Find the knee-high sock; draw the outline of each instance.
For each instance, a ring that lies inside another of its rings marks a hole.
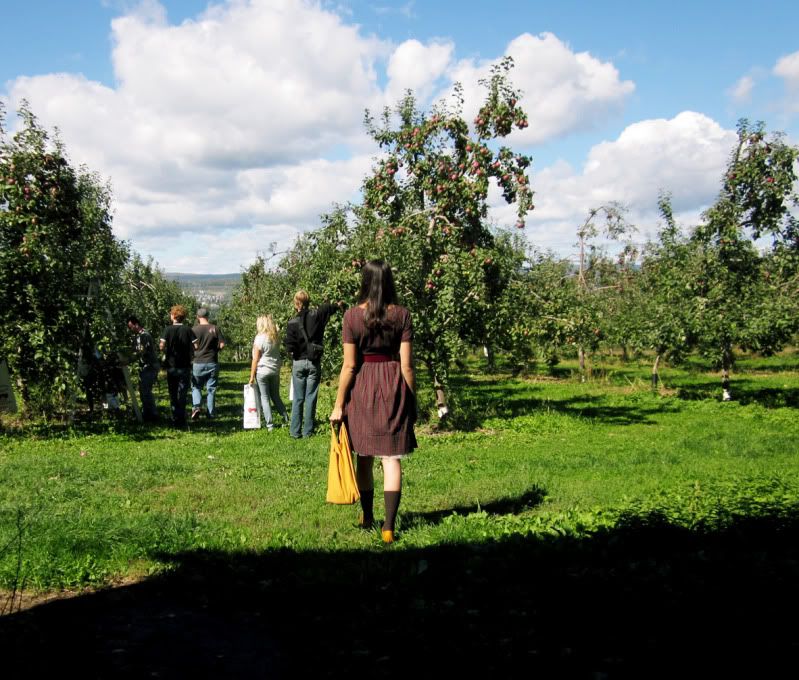
[[[360,500],[363,516],[363,524],[370,527],[374,520],[373,507],[374,493],[374,489],[369,489],[367,490],[360,490]]]
[[[395,521],[401,497],[401,491],[384,491],[385,515],[385,520],[383,526],[383,530],[394,530]]]

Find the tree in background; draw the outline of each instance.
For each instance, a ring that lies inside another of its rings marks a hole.
[[[551,254],[532,253],[526,258],[524,267],[517,271],[506,291],[508,299],[500,306],[513,320],[508,336],[514,340],[516,356],[536,356],[554,367],[560,354],[573,352],[577,355],[581,380],[586,380],[588,372],[587,358],[605,342],[624,346],[627,341],[626,319],[622,311],[624,295],[635,276],[634,266],[637,260],[637,250],[628,240],[616,256],[611,257],[599,239],[618,240],[635,231],[626,220],[624,208],[613,202],[591,210],[577,231],[577,262]],[[605,218],[602,224],[597,223],[600,216]]]
[[[452,107],[440,104],[427,113],[420,111],[411,92],[393,110],[385,109],[379,126],[367,112],[366,129],[385,152],[363,184],[364,202],[355,209],[355,231],[351,250],[356,261],[380,256],[395,268],[398,292],[414,314],[415,350],[434,386],[439,417],[448,414],[446,390],[451,362],[470,345],[486,343],[494,318],[494,307],[509,280],[512,257],[487,224],[489,181],[495,181],[507,202],[516,205],[517,228],[523,228],[526,214],[533,209],[533,194],[526,172],[532,160],[506,146],[492,147],[494,141],[528,125],[526,115],[518,105],[519,94],[508,81],[512,60],[507,58],[493,68],[489,79],[480,82],[486,89],[486,99],[474,121],[473,133],[463,117],[461,91],[456,88]]]
[[[104,348],[113,345],[115,321],[106,312],[112,306],[128,254],[126,245],[114,238],[111,228],[111,191],[94,173],[71,167],[59,138],[51,140],[25,102],[19,112],[21,129],[10,138],[5,132],[5,113],[0,109],[0,327],[0,354],[6,357],[17,379],[26,413],[34,408],[51,414],[78,390],[77,361],[89,343]]]
[[[169,309],[176,304],[182,304],[192,312],[199,305],[194,297],[186,293],[176,281],[168,279],[151,257],[145,260],[135,252],[122,270],[120,288],[116,293],[114,305],[116,319],[124,321],[120,315],[134,314],[141,321],[142,325],[156,337],[160,334],[165,326],[169,324]]]
[[[581,379],[585,381],[587,372],[586,357],[597,350],[601,341],[615,329],[623,329],[619,294],[630,275],[630,268],[636,262],[637,252],[630,242],[626,243],[616,259],[609,257],[604,247],[596,241],[600,237],[606,240],[618,241],[631,234],[635,230],[625,219],[625,209],[615,202],[589,209],[588,215],[577,231],[578,263],[574,279],[574,295],[564,299],[570,303],[562,312],[569,320],[569,342],[576,345]],[[623,345],[627,339],[617,332],[616,342]],[[604,215],[604,224],[597,220]]]
[[[293,295],[299,288],[309,292],[312,307],[328,302],[351,301],[357,291],[360,281],[357,268],[354,266],[348,243],[352,230],[348,222],[348,209],[336,206],[330,213],[322,216],[322,226],[318,229],[300,236],[286,253],[271,252],[268,257],[259,256],[254,263],[243,272],[241,281],[232,293],[231,298],[220,310],[220,323],[224,327],[229,346],[234,344],[236,357],[240,359],[248,357],[256,331],[256,320],[259,315],[271,314],[279,328],[284,329],[289,319],[294,316]],[[323,356],[324,373],[332,376],[341,359],[340,350],[341,316],[335,314],[326,325],[324,344],[328,350]],[[270,261],[277,258],[276,263],[270,266]]]
[[[379,126],[367,111],[366,128],[384,152],[363,184],[363,201],[360,205],[335,207],[318,230],[302,236],[271,272],[260,262],[252,267],[222,318],[228,319],[285,309],[290,312],[290,297],[296,288],[306,288],[315,302],[352,301],[358,290],[361,264],[368,259],[383,258],[393,266],[398,293],[414,315],[416,353],[426,368],[434,386],[439,414],[442,418],[449,412],[445,392],[452,360],[474,344],[495,343],[494,310],[517,262],[510,236],[497,236],[487,223],[489,181],[496,181],[508,203],[516,203],[519,230],[524,227],[524,217],[532,208],[532,194],[526,172],[531,160],[504,146],[491,150],[489,143],[527,125],[526,115],[517,105],[519,94],[507,83],[512,61],[508,58],[494,68],[490,79],[483,82],[488,95],[474,122],[474,134],[463,117],[460,90],[456,88],[453,107],[440,104],[428,112],[420,111],[411,92],[393,109],[384,110]],[[340,318],[329,324],[326,337],[338,339]],[[340,356],[329,351],[327,361],[338,361]]]
[[[647,350],[654,353],[652,369],[652,388],[657,389],[660,380],[659,367],[662,359],[667,356],[671,363],[679,363],[696,346],[695,327],[691,310],[693,298],[691,292],[698,261],[698,252],[695,244],[689,237],[684,235],[675,221],[669,195],[664,193],[659,198],[659,209],[664,222],[655,241],[644,246],[640,272],[630,279],[630,285],[624,287],[621,294],[622,300],[619,325],[628,342],[637,350]]]
[[[699,350],[721,368],[723,399],[730,399],[729,377],[734,360],[734,347],[749,349],[766,354],[779,350],[797,329],[797,222],[790,209],[799,205],[796,189],[796,165],[799,149],[786,144],[781,134],[767,135],[763,123],[752,125],[743,119],[738,126],[738,141],[732,152],[717,200],[703,216],[704,222],[695,229],[692,238],[700,254],[692,286],[694,301],[693,315]],[[771,253],[764,257],[757,251],[755,240],[771,236]]]
[[[259,315],[271,314],[279,328],[284,329],[292,311],[292,298],[295,291],[294,282],[281,263],[274,269],[268,268],[268,259],[261,256],[241,274],[241,280],[232,293],[230,300],[219,311],[219,322],[225,332],[226,346],[233,351],[229,354],[237,360],[247,359],[256,333],[256,320]]]
[[[514,369],[523,370],[535,361],[543,360],[552,367],[557,364],[563,350],[576,344],[572,332],[572,321],[567,312],[575,306],[576,288],[574,281],[574,268],[569,259],[559,257],[551,253],[541,253],[534,251],[527,254],[522,265],[516,269],[497,308],[499,319],[498,327],[504,330],[505,340],[501,345]]]

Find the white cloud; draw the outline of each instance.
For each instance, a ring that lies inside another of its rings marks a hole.
[[[370,167],[371,157],[359,156],[348,160],[336,161],[317,159],[298,164],[266,168],[250,168],[237,172],[216,170],[216,183],[213,175],[206,175],[196,191],[145,193],[129,198],[140,209],[139,230],[175,227],[189,227],[205,217],[209,217],[206,228],[211,229],[220,224],[231,225],[260,220],[291,221],[305,225],[311,224],[336,201],[343,202],[355,198],[361,180]],[[163,201],[164,212],[159,212],[159,199]],[[147,211],[152,209],[153,214],[148,216]]]
[[[735,132],[723,128],[713,120],[699,113],[685,111],[671,119],[657,119],[642,121],[629,126],[613,141],[602,142],[591,149],[581,171],[576,171],[563,161],[534,174],[532,183],[536,208],[528,217],[527,233],[532,243],[566,253],[575,240],[576,229],[585,219],[589,210],[616,200],[630,208],[629,218],[645,232],[657,221],[657,199],[661,191],[671,192],[675,213],[694,217],[714,200],[718,192],[723,171],[736,140]],[[507,207],[502,206],[496,191],[494,215],[499,224],[511,225],[514,218]]]
[[[773,70],[774,74],[783,79],[786,90],[786,97],[784,106],[788,113],[791,114],[799,112],[799,51],[781,57],[777,62]]]
[[[189,232],[177,232],[161,237],[147,237],[135,239],[132,244],[139,250],[163,253],[158,261],[161,268],[170,272],[234,273],[252,264],[258,255],[268,256],[270,248],[274,243],[278,252],[287,250],[300,232],[294,225],[285,223],[267,225],[257,224],[241,229],[220,229],[205,233]]]
[[[375,64],[390,53],[390,44],[362,34],[338,15],[301,0],[237,2],[212,6],[196,19],[170,26],[161,4],[148,0],[112,22],[113,58],[117,86],[109,87],[74,74],[54,74],[32,78],[21,77],[10,84],[8,104],[12,111],[24,97],[47,127],[58,126],[72,158],[111,178],[115,194],[115,229],[120,236],[149,246],[157,259],[174,259],[169,235],[180,234],[180,242],[193,242],[186,234],[219,234],[222,229],[247,231],[257,224],[278,226],[291,235],[318,224],[318,216],[336,202],[351,199],[368,167],[368,153],[373,151],[362,130],[363,106],[383,104],[383,94],[377,83]],[[250,259],[229,246],[238,240],[227,238],[226,253],[212,270],[238,269],[238,262]]]
[[[526,33],[510,42],[505,53],[513,57],[515,66],[511,74],[512,83],[524,93],[519,105],[528,113],[529,126],[526,130],[514,132],[512,142],[518,144],[536,144],[576,131],[590,129],[609,115],[620,110],[626,98],[636,89],[632,81],[620,81],[617,69],[610,63],[602,62],[586,52],[575,53],[552,33],[546,33],[536,36]],[[452,80],[462,82],[467,102],[466,112],[471,120],[479,107],[482,91],[477,81],[489,76],[492,62],[475,63],[471,60],[463,60],[451,72]]]
[[[412,90],[419,101],[428,100],[438,79],[442,77],[450,65],[454,50],[454,44],[445,42],[434,42],[427,46],[416,40],[407,40],[398,46],[391,55],[387,67],[388,82],[385,99],[389,105],[399,100],[408,89]]]
[[[747,75],[740,78],[733,87],[728,90],[728,94],[732,98],[734,102],[739,104],[749,102],[751,98],[751,95],[755,82],[752,76]]]
[[[414,5],[415,4],[414,0],[410,0],[410,1],[398,7],[382,5],[376,5],[371,8],[376,14],[381,15],[397,14],[403,16],[407,19],[411,19],[415,18]]]
[[[234,271],[251,260],[263,240],[282,242],[318,224],[318,216],[336,202],[354,198],[376,148],[362,129],[363,110],[393,103],[410,87],[423,105],[455,80],[463,81],[467,116],[479,106],[482,92],[477,83],[497,60],[456,62],[453,42],[408,40],[396,45],[365,33],[330,2],[321,5],[310,0],[229,0],[177,25],[169,23],[164,7],[155,0],[144,0],[112,22],[112,55],[116,84],[109,86],[69,73],[17,78],[8,85],[7,107],[13,111],[25,97],[46,127],[58,126],[71,158],[111,178],[115,196],[115,231],[172,269],[213,271]],[[530,127],[511,141],[517,145],[531,144],[588,128],[621,107],[635,85],[621,80],[615,67],[584,52],[576,53],[552,34],[520,35],[507,46],[517,65],[510,77],[526,94],[521,103],[530,114]]]
[[[791,89],[799,89],[799,51],[791,54],[781,57],[777,62],[773,70],[774,74],[784,79],[787,86]]]
[[[135,106],[146,116],[157,116],[162,141],[178,147],[195,162],[228,165],[237,161],[243,165],[286,158],[308,157],[350,136],[359,134],[363,103],[378,94],[373,63],[388,46],[359,34],[357,27],[344,24],[338,16],[300,0],[241,3],[212,6],[196,20],[173,26],[129,15],[113,21],[115,72],[120,83],[120,94],[135,95]]]

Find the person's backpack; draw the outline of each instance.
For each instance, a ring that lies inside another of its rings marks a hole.
[[[305,319],[307,318],[307,314],[300,317],[300,328],[306,344],[307,350],[307,359],[315,363],[321,359],[323,352],[323,346],[310,341],[305,328]]]

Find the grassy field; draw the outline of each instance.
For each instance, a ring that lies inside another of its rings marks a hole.
[[[122,617],[125,592],[150,593],[180,609],[200,591],[207,607],[235,600],[240,623],[267,609],[281,612],[282,624],[259,619],[239,640],[266,639],[274,646],[253,660],[281,676],[297,643],[290,632],[337,630],[322,647],[335,657],[334,641],[357,651],[345,667],[399,674],[415,658],[368,638],[364,626],[407,641],[441,659],[442,641],[460,650],[447,666],[475,670],[479,652],[481,670],[514,670],[522,659],[533,668],[561,668],[586,677],[623,677],[641,667],[650,652],[661,657],[650,678],[702,642],[702,650],[738,649],[752,663],[767,649],[796,650],[797,642],[771,630],[781,607],[797,605],[799,498],[799,353],[791,350],[771,359],[742,359],[733,380],[734,402],[721,403],[719,379],[700,362],[663,370],[660,394],[650,392],[647,365],[610,363],[597,366],[590,382],[580,384],[567,364],[553,376],[486,375],[477,361],[456,377],[452,390],[460,412],[458,431],[421,428],[418,451],[406,462],[398,543],[386,549],[375,534],[356,529],[357,508],[324,504],[329,430],[320,424],[318,436],[297,442],[286,431],[243,431],[240,426],[241,390],[247,367],[226,364],[221,380],[221,417],[212,424],[202,420],[184,432],[108,420],[84,423],[73,429],[42,425],[7,430],[0,440],[0,584],[5,590],[5,613],[16,611],[24,593],[128,584],[72,603],[70,616],[96,621],[93,605]],[[32,614],[51,605],[5,617],[6,631],[19,645],[30,622],[43,640],[59,619],[55,614]],[[193,609],[185,615],[201,640],[219,631]],[[139,666],[105,660],[101,649],[98,669],[131,672]],[[320,392],[319,416],[328,414],[335,393],[330,385]],[[731,616],[747,616],[747,625],[726,629]],[[748,625],[754,617],[773,616],[755,630]],[[642,601],[662,612],[655,623]],[[682,646],[674,656],[675,618]],[[150,651],[150,665],[171,663]],[[161,404],[166,405],[165,382],[160,382]],[[375,514],[383,515],[378,493]],[[612,622],[621,638],[605,627]]]

